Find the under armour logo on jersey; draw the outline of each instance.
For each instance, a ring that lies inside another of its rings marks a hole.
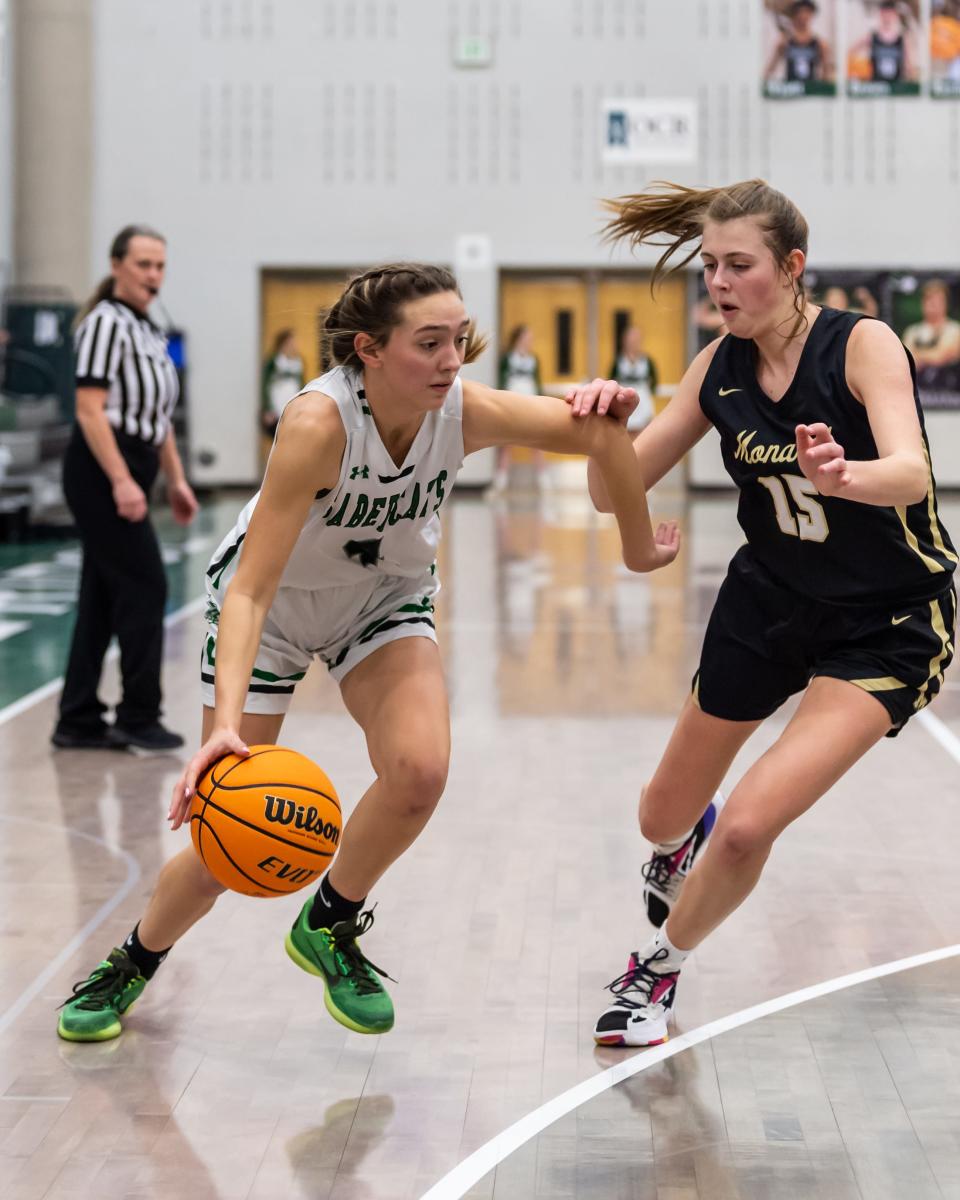
[[[369,477],[369,467],[365,465],[361,467],[355,466],[351,469],[350,478],[352,480],[356,480],[357,478],[368,479]]]
[[[382,538],[358,540],[347,541],[344,546],[344,551],[348,558],[356,558],[361,566],[376,566],[380,556],[379,552]]]

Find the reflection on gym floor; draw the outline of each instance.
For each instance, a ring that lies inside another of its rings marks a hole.
[[[117,1042],[89,1046],[58,1043],[55,1010],[76,978],[130,930],[161,864],[184,844],[163,819],[182,757],[47,750],[56,698],[41,699],[0,723],[4,852],[0,866],[0,1168],[10,1200],[109,1195],[226,1200],[408,1200],[422,1195],[472,1151],[546,1101],[623,1057],[595,1049],[590,1032],[608,983],[646,927],[638,904],[644,847],[636,828],[636,801],[689,686],[709,606],[740,537],[731,496],[690,500],[666,485],[653,496],[657,514],[681,518],[685,547],[674,566],[654,576],[630,576],[619,565],[612,519],[596,516],[567,466],[541,491],[455,497],[446,514],[439,633],[451,691],[454,752],[447,794],[421,838],[378,885],[369,954],[396,978],[397,1027],[381,1039],[351,1034],[328,1018],[318,985],[288,963],[281,943],[300,900],[258,901],[229,895],[170,955]],[[830,1197],[960,1194],[953,1070],[957,967],[950,961],[772,1016],[640,1073],[529,1141],[468,1192],[475,1197]],[[779,842],[758,890],[689,962],[678,996],[678,1032],[806,985],[957,941],[960,917],[955,848],[960,831],[955,761],[916,721],[892,744],[880,745]],[[362,738],[320,667],[299,687],[283,740],[320,761],[349,807],[371,778]],[[197,739],[199,614],[176,622],[168,639],[164,686],[170,725]],[[960,731],[960,712],[950,681],[934,712],[949,733]],[[778,717],[749,744],[751,759],[778,733]],[[957,503],[945,504],[945,522],[960,528]]]

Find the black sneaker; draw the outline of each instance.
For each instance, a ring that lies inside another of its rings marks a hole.
[[[132,747],[152,751],[168,751],[181,748],[186,740],[180,735],[167,729],[157,721],[147,725],[132,727],[123,727],[115,725],[110,734],[116,738],[119,748]]]
[[[71,749],[98,749],[121,750],[126,748],[127,743],[121,732],[104,723],[100,726],[81,729],[72,729],[58,726],[51,737],[52,744],[58,748]]]

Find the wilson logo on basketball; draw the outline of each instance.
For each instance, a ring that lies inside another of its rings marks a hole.
[[[296,828],[319,836],[336,845],[339,841],[340,831],[338,826],[330,822],[324,822],[317,808],[298,805],[293,800],[266,794],[265,799],[264,816],[267,821],[284,826],[292,825]]]

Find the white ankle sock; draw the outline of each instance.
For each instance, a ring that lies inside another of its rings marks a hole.
[[[679,970],[693,950],[682,950],[675,946],[667,936],[666,924],[659,929],[654,937],[640,953],[641,960],[646,960],[660,955],[655,964],[653,969],[662,972]]]
[[[674,852],[680,848],[691,836],[696,826],[694,826],[679,838],[666,841],[655,844],[655,848],[658,853],[669,854]],[[724,800],[723,794],[717,791],[711,800],[718,810],[723,806]]]
[[[689,839],[693,832],[693,827],[677,839],[661,842],[655,844],[655,851],[659,854],[671,854],[677,850]]]

